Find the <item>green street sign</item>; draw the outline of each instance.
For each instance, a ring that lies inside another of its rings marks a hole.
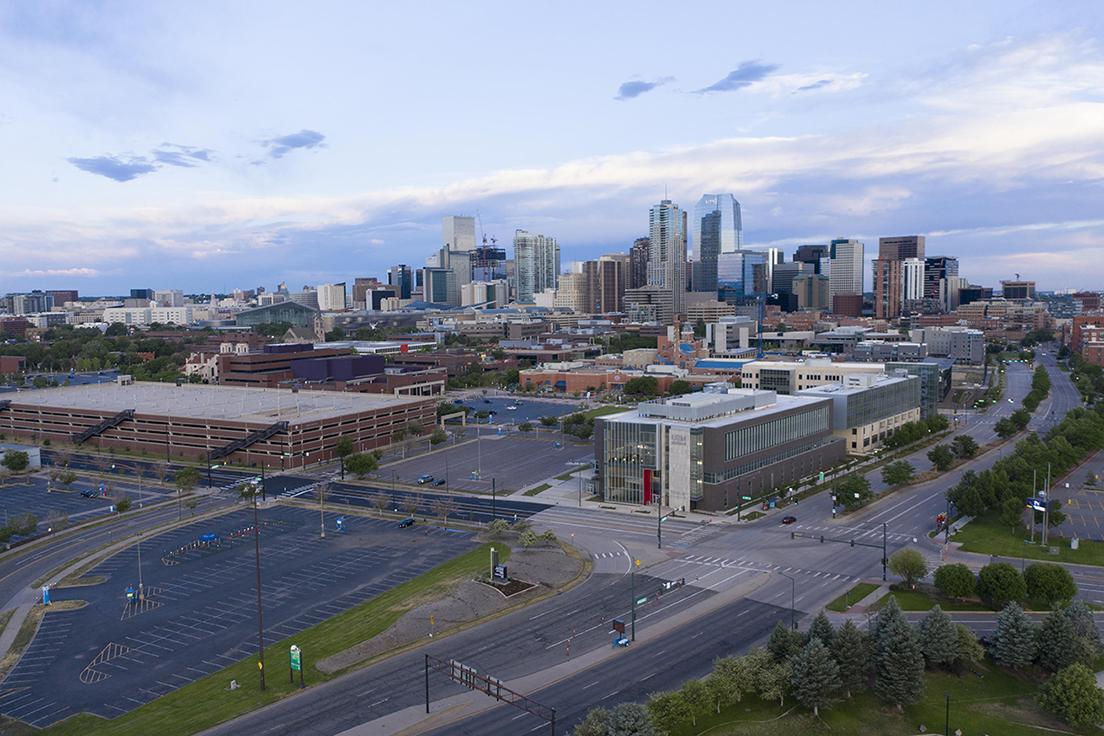
[[[638,599],[637,598],[636,604],[639,605],[646,603],[647,599],[647,597],[642,597]]]
[[[746,495],[740,497],[744,501],[748,501],[752,500],[752,496]]]
[[[818,482],[823,482],[825,478],[825,474],[822,470],[821,472],[820,470],[818,478]]]
[[[290,646],[289,656],[290,668],[293,671],[301,671],[302,667],[301,662],[301,649],[295,645]]]

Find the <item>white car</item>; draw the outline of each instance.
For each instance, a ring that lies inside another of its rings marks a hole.
[[[518,409],[517,405],[511,404],[504,407],[508,410],[513,411]]]

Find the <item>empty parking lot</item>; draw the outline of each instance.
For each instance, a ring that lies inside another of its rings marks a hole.
[[[141,582],[147,594],[142,605],[127,604],[126,588],[139,586],[138,545],[133,545],[88,572],[108,578],[100,585],[54,591],[53,600],[82,599],[90,604],[81,610],[48,614],[22,660],[0,686],[0,713],[43,728],[81,710],[113,718],[256,652],[256,596],[251,510],[242,509],[210,521],[198,522],[141,542]],[[470,548],[473,543],[468,533],[429,529],[434,543],[426,544],[426,534],[399,529],[394,522],[347,516],[344,533],[337,533],[331,519],[326,540],[319,539],[318,514],[302,509],[279,507],[261,511],[263,590],[266,642],[288,637],[404,582]],[[206,533],[221,540],[207,546],[195,542]]]

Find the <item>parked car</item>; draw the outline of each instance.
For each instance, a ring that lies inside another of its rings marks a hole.
[[[399,528],[405,528],[413,526],[415,524],[415,520],[412,516],[402,520],[398,524]]]
[[[80,495],[85,498],[97,498],[100,496],[100,492],[96,489],[82,490]]]
[[[434,479],[431,483],[435,486],[444,486],[446,482],[445,479]]]
[[[422,485],[433,482],[434,479],[432,475],[424,474],[419,476],[417,480],[417,485]]]
[[[514,404],[510,404],[505,407],[506,409],[510,411],[514,411],[518,409],[518,406]]]
[[[787,515],[782,518],[781,522],[783,525],[787,525],[792,524],[796,522],[796,517],[791,515]]]

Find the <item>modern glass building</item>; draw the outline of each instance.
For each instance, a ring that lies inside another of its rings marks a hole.
[[[661,287],[671,291],[673,314],[677,315],[683,313],[687,276],[687,215],[678,205],[666,199],[651,207],[649,219],[648,285]]]
[[[696,205],[692,222],[692,246],[700,263],[701,283],[694,282],[694,291],[714,291],[717,287],[717,259],[720,254],[734,252],[741,249],[742,241],[742,222],[740,204],[732,194],[704,194]]]
[[[727,388],[727,384],[717,384],[700,393],[642,403],[635,409],[596,421],[595,447],[599,491],[607,502],[646,505],[657,502],[678,509],[727,510],[739,503],[742,494],[759,498],[819,472],[843,457],[843,442],[831,434],[831,401],[778,395],[774,392]]]
[[[768,255],[762,252],[739,250],[734,252],[721,253],[718,258],[717,282],[718,298],[723,301],[733,302],[742,300],[747,297],[754,297],[767,294],[770,286],[768,278]]]
[[[546,288],[557,288],[560,269],[560,250],[555,238],[518,229],[514,235],[515,264],[517,275],[517,302],[521,304],[534,304],[534,295],[543,292]]]

